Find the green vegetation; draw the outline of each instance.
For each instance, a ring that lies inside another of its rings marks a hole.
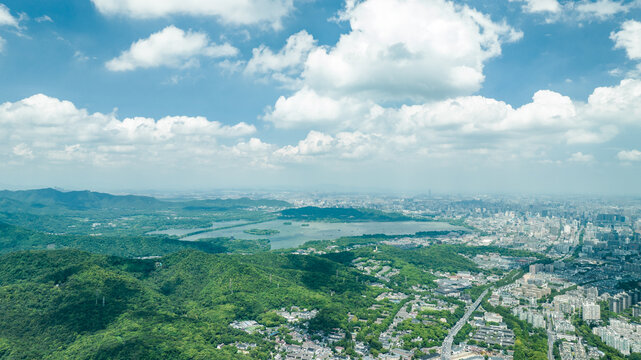
[[[338,222],[361,221],[400,221],[417,220],[404,215],[396,213],[389,213],[371,209],[339,208],[322,208],[311,206],[306,207],[293,208],[280,211],[281,218],[286,219],[305,221],[334,221]]]
[[[133,260],[89,254],[73,250],[17,252],[0,256],[0,307],[3,311],[0,321],[0,348],[8,359],[118,358],[173,359],[247,359],[230,347],[216,348],[221,344],[230,344],[237,341],[256,343],[258,347],[249,355],[253,358],[267,358],[272,345],[260,335],[250,335],[227,326],[233,320],[255,319],[267,326],[282,324],[282,319],[272,310],[293,305],[319,309],[319,314],[310,324],[310,328],[319,331],[328,331],[335,327],[347,328],[347,309],[367,309],[374,301],[371,296],[361,297],[371,291],[357,280],[357,274],[350,269],[330,260],[312,256],[281,255],[266,253],[245,256],[208,254],[194,251],[183,251],[157,260]]]
[[[395,314],[407,303],[378,302],[374,299],[385,290],[365,284],[379,280],[357,272],[350,264],[359,255],[392,264],[400,273],[391,277],[389,285],[393,290],[409,289],[412,285],[433,286],[434,277],[427,270],[447,269],[453,271],[475,269],[473,263],[444,246],[408,249],[380,246],[376,253],[373,247],[364,247],[348,252],[332,253],[321,256],[302,256],[284,253],[264,252],[249,255],[211,254],[191,250],[178,252],[158,259],[140,260],[89,254],[75,250],[25,251],[0,255],[0,308],[3,312],[0,322],[0,348],[8,359],[118,358],[232,359],[269,358],[273,344],[261,334],[252,335],[230,328],[228,324],[236,320],[254,320],[271,329],[278,329],[285,321],[274,310],[296,306],[319,310],[318,315],[308,323],[310,331],[327,333],[338,327],[366,342],[377,352],[382,350],[378,337],[390,324]],[[432,346],[440,343],[450,327],[462,316],[464,303],[445,298],[459,306],[453,314],[448,311],[424,311],[420,313],[420,323],[405,322],[398,329],[410,331],[412,340],[421,337],[420,346]],[[258,344],[247,356],[237,353],[235,347],[223,345],[244,342]],[[344,339],[340,344],[353,351],[352,339]],[[356,319],[348,322],[348,312]]]
[[[154,198],[142,196],[121,196],[85,191],[63,192],[52,189],[23,191],[0,191],[0,221],[11,224],[43,232],[84,235],[91,234],[114,235],[141,235],[151,231],[173,228],[203,228],[210,227],[212,222],[231,220],[263,221],[276,218],[272,211],[291,206],[287,202],[272,200],[254,200],[246,198],[187,201],[162,201]]]
[[[99,236],[77,235],[59,235],[47,234],[33,231],[0,222],[0,254],[20,250],[71,248],[97,253],[127,257],[139,257],[160,256],[186,249],[194,249],[210,253],[243,252],[250,252],[265,251],[270,249],[269,240],[240,240],[223,238],[207,239],[192,242],[182,241],[166,236]]]
[[[528,251],[508,248],[496,246],[476,246],[454,245],[448,245],[452,250],[458,253],[467,255],[473,257],[480,254],[495,253],[503,256],[518,257],[533,257],[541,260],[548,259],[545,255]]]
[[[266,236],[279,234],[280,232],[279,230],[269,229],[250,229],[242,231],[247,234],[261,236]]]
[[[266,327],[274,327],[285,324],[287,322],[286,319],[279,315],[274,311],[268,311],[258,316],[257,321],[258,322]]]
[[[554,360],[561,360],[560,347],[562,343],[562,340],[559,339],[555,341],[553,345],[553,352]]]
[[[170,236],[150,236],[142,234],[171,226],[209,228],[213,220],[240,220],[256,223],[275,218],[275,211],[290,205],[279,201],[242,199],[181,202],[162,201],[146,197],[123,197],[87,192],[64,193],[47,189],[33,192],[0,192],[0,358],[15,359],[270,359],[274,337],[248,333],[229,327],[230,322],[255,319],[268,334],[278,334],[287,342],[294,342],[277,310],[296,306],[319,311],[306,325],[312,333],[322,334],[341,328],[348,335],[333,346],[343,346],[347,354],[355,354],[351,334],[370,345],[374,354],[384,351],[378,337],[391,323],[395,315],[417,293],[435,285],[433,272],[481,271],[470,258],[478,253],[496,252],[516,256],[532,255],[504,248],[439,245],[410,248],[391,247],[380,243],[386,236],[364,236],[309,243],[305,246],[334,250],[321,256],[299,256],[287,250],[270,252],[269,240],[242,240],[231,238],[215,238],[189,242]],[[450,298],[437,298],[457,306],[455,312],[423,310],[415,321],[403,321],[396,330],[405,332],[406,348],[440,345],[452,325],[464,314],[464,303]],[[403,215],[363,209],[335,209],[303,208],[283,210],[280,214],[285,219],[336,221],[392,221],[411,220]],[[521,329],[515,354],[538,356],[540,334],[515,320],[510,326]],[[357,258],[370,259],[377,269],[388,266],[392,269],[379,278],[359,272],[352,265]],[[402,301],[376,300],[377,296],[387,291],[408,293],[410,297]],[[259,237],[277,234],[276,230],[255,228],[245,232]],[[239,353],[233,344],[238,342],[257,344],[246,354]],[[450,231],[434,231],[418,235],[437,239]],[[458,342],[469,336],[471,329],[467,324],[456,338]],[[523,272],[515,271],[505,278],[510,281]],[[470,289],[473,296],[485,288]]]
[[[465,313],[464,304],[458,306],[453,313],[446,310],[441,311],[427,310],[421,311],[418,315],[415,322],[409,319],[399,324],[397,328],[398,331],[405,331],[410,332],[403,336],[404,344],[404,349],[440,346],[447,335],[449,330]]]
[[[488,311],[497,313],[502,316],[504,321],[507,325],[515,334],[514,355],[514,360],[543,360],[547,359],[547,352],[548,348],[547,341],[547,335],[544,329],[535,329],[528,323],[520,320],[516,317],[512,315],[508,309],[501,306],[493,307],[485,299],[482,306]]]
[[[582,336],[589,346],[597,347],[597,348],[605,353],[605,358],[611,360],[621,360],[625,359],[625,356],[615,349],[607,345],[596,335],[592,334],[592,328],[587,324],[583,321],[579,315],[575,315],[572,319],[578,335]]]
[[[453,272],[464,271],[479,272],[480,270],[475,263],[459,254],[454,247],[447,245],[434,245],[434,246],[409,249],[402,249],[397,247],[385,246],[378,246],[380,251],[372,254],[374,259],[389,260],[398,262],[401,261],[411,264],[420,268],[438,271]],[[361,256],[372,250],[368,248],[358,249],[354,251],[357,256]]]
[[[465,323],[461,329],[454,338],[453,341],[454,344],[459,344],[464,341],[466,340],[473,330],[473,328],[469,323]]]

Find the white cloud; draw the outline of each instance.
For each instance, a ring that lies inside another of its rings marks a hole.
[[[3,4],[0,3],[0,26],[12,26],[18,28],[19,26],[19,20],[12,16],[8,7]]]
[[[351,32],[342,36],[333,48],[318,48],[311,52],[306,62],[303,77],[305,84],[319,92],[341,96],[346,94],[385,101],[438,99],[456,95],[471,93],[479,89],[484,79],[483,66],[485,61],[500,54],[502,42],[517,40],[522,35],[505,24],[493,23],[488,16],[467,7],[442,0],[419,1],[381,0],[368,0],[357,4],[343,13],[342,18],[350,22]]]
[[[529,13],[559,13],[562,9],[561,5],[559,4],[557,0],[510,0],[510,2],[524,2],[523,11]]]
[[[277,80],[294,81],[288,80],[290,76],[295,75],[300,72],[309,52],[316,47],[316,40],[304,30],[290,36],[287,40],[285,46],[277,53],[272,52],[268,47],[263,45],[252,50],[252,57],[244,70],[246,75],[270,75],[275,76]]]
[[[240,123],[233,126],[223,126],[217,122],[211,122],[202,117],[170,116],[157,120],[143,117],[127,118],[122,121],[111,121],[105,125],[104,130],[111,133],[117,138],[127,142],[142,143],[152,143],[168,141],[176,137],[185,136],[195,140],[202,138],[219,137],[237,137],[247,135],[255,132],[255,128],[251,125]]]
[[[641,161],[641,151],[633,149],[634,150],[625,151],[621,151],[617,154],[617,158],[622,161],[632,162],[635,161]]]
[[[594,161],[594,156],[590,154],[583,154],[582,152],[579,152],[572,154],[568,160],[572,162],[587,163]]]
[[[554,91],[544,90],[535,93],[531,102],[515,109],[504,102],[480,96],[465,96],[413,105],[404,105],[397,107],[384,107],[372,101],[346,96],[337,99],[320,95],[308,88],[303,88],[291,97],[281,97],[265,116],[265,120],[272,122],[279,128],[296,128],[316,131],[335,140],[325,142],[324,152],[306,154],[305,159],[315,156],[345,158],[348,151],[337,146],[338,134],[359,134],[359,157],[376,156],[380,158],[390,153],[409,158],[454,156],[458,155],[492,157],[498,161],[520,158],[547,158],[549,149],[578,144],[599,144],[612,140],[621,132],[639,131],[641,114],[641,80],[626,79],[616,86],[596,88],[587,102],[575,101]],[[283,147],[278,154],[301,160],[305,143]]]
[[[626,52],[629,59],[636,60],[641,60],[641,22],[633,20],[628,20],[622,24],[620,31],[611,33],[610,37],[615,43],[615,48],[620,49],[624,49]]]
[[[376,113],[379,108],[370,102],[364,102],[348,97],[344,97],[336,99],[318,94],[313,90],[306,87],[296,92],[293,96],[287,97],[281,96],[276,102],[274,108],[263,117],[266,120],[272,122],[279,128],[283,128],[306,127],[316,125],[322,125],[334,124],[350,126],[350,119],[356,119],[361,123],[368,112]]]
[[[306,138],[298,142],[296,146],[289,145],[276,151],[276,156],[293,157],[322,154],[330,150],[334,140],[332,136],[316,131],[310,131]]]
[[[585,112],[588,117],[604,123],[609,123],[640,124],[639,119],[641,119],[641,80],[633,79],[624,79],[618,85],[610,87],[599,87],[595,89],[588,99],[587,108]]]
[[[276,71],[279,66],[287,71],[275,74],[287,77],[291,76],[291,69],[303,68],[297,86],[309,88],[321,96],[330,96],[336,98],[347,96],[385,101],[422,101],[472,93],[478,90],[484,80],[483,70],[484,64],[488,59],[500,55],[502,43],[519,40],[522,34],[504,23],[493,22],[488,16],[466,6],[443,0],[369,0],[356,3],[349,1],[339,20],[349,21],[352,31],[341,36],[337,44],[331,47],[317,46],[309,51],[313,39],[304,33],[295,34],[277,55],[263,46],[254,50],[257,64],[263,65],[265,59],[269,59],[271,65],[264,65],[266,70]],[[292,51],[296,43],[302,44],[299,51]]]
[[[634,7],[639,7],[641,3],[624,3],[623,1],[607,0],[591,0],[567,1],[562,4],[555,0],[510,0],[510,2],[517,2],[524,3],[522,7],[523,12],[545,16],[546,22],[551,23],[561,20],[579,23],[584,20],[597,20],[602,21],[620,13],[625,13]]]
[[[81,62],[85,62],[89,60],[90,58],[81,51],[77,50],[74,54],[73,57],[77,60]]]
[[[113,114],[89,113],[86,109],[77,109],[73,103],[39,94],[13,103],[9,102],[0,105],[0,153],[7,152],[21,158],[50,159],[57,161],[84,161],[96,164],[110,164],[116,162],[175,161],[182,157],[187,159],[194,158],[194,154],[205,157],[221,150],[219,143],[233,140],[255,133],[257,128],[243,122],[229,126],[202,117],[170,116],[156,120],[151,118],[135,117],[120,120]]]
[[[268,23],[278,29],[281,25],[281,20],[293,10],[293,0],[238,0],[234,1],[226,0],[92,0],[97,9],[103,14],[112,15],[122,15],[137,18],[152,18],[163,17],[176,14],[196,16],[216,16],[224,23],[243,25],[262,23]]]
[[[29,158],[29,159],[33,158],[33,152],[26,144],[22,143],[13,147],[13,154],[18,156],[20,157]]]
[[[54,22],[52,18],[51,17],[47,15],[45,15],[35,18],[35,21],[39,23],[45,22],[49,22],[53,23]]]
[[[198,57],[203,56],[214,58],[236,56],[239,50],[227,43],[220,45],[210,43],[208,36],[204,33],[190,31],[186,32],[174,26],[169,26],[159,32],[153,34],[148,38],[139,40],[133,43],[129,49],[125,51],[118,57],[113,59],[106,63],[106,67],[112,71],[128,71],[140,68],[150,68],[164,66],[178,68],[191,66],[197,63]]]
[[[0,53],[2,53],[4,49],[4,47],[6,43],[7,42],[3,39],[5,38],[0,37]]]
[[[593,2],[588,0],[585,0],[578,3],[575,8],[579,13],[582,17],[591,18],[595,18],[603,20],[608,18],[619,13],[623,13],[628,11],[628,6],[620,2],[609,0],[598,0]]]
[[[594,144],[603,143],[608,141],[614,138],[619,132],[618,128],[613,125],[605,125],[598,129],[589,130],[587,129],[577,128],[571,129],[566,132],[566,138],[568,144]]]

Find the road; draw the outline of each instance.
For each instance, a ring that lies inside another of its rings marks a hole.
[[[548,334],[548,358],[549,360],[553,360],[554,358],[553,352],[553,348],[555,340],[555,334],[553,330],[552,323],[548,317],[547,336]]]
[[[468,309],[462,318],[457,322],[453,328],[451,328],[447,336],[443,342],[441,354],[441,360],[449,360],[451,356],[452,352],[452,344],[454,338],[468,320],[471,315],[478,307],[490,289],[486,289]]]
[[[548,359],[552,360],[554,359],[553,350],[554,343],[555,339],[553,333],[549,331],[548,332]]]

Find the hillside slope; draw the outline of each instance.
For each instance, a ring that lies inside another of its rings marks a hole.
[[[328,330],[346,320],[347,309],[364,308],[372,303],[360,295],[368,291],[352,270],[331,260],[312,256],[281,255],[268,253],[246,256],[206,254],[194,251],[184,251],[156,260],[133,260],[90,254],[74,250],[17,252],[0,256],[0,358],[7,359],[240,359],[248,358],[227,347],[218,350],[217,345],[243,341],[259,344],[250,355],[254,358],[266,358],[271,345],[262,338],[232,329],[227,325],[233,320],[258,319],[261,314],[286,306],[296,305],[331,312],[329,316],[321,316],[314,326],[319,330]]]

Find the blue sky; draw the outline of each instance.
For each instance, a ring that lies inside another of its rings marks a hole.
[[[564,192],[641,194],[637,181],[641,170],[641,1],[590,0],[572,1],[542,0],[502,1],[388,0],[337,1],[249,0],[241,4],[218,0],[69,0],[0,0],[0,167],[2,187],[17,188],[48,186],[116,191],[153,189],[184,190],[226,188],[276,188],[402,191],[483,192]]]

